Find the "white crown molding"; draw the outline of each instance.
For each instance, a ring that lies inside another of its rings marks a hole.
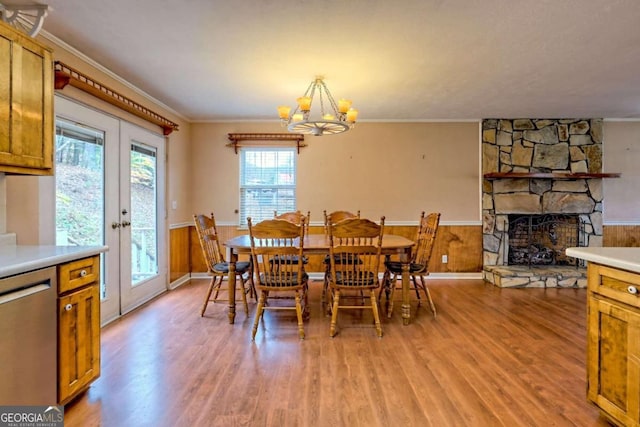
[[[359,123],[481,123],[483,119],[413,119],[409,120],[401,119],[363,119],[356,122]],[[217,123],[280,123],[280,119],[252,119],[248,118],[246,119],[205,119],[191,120],[190,123],[198,124]]]
[[[42,30],[38,35],[61,47],[91,66],[97,69],[148,100],[184,120],[190,123],[192,122],[185,116],[139,88],[118,75],[106,67],[91,58],[77,49],[45,30]]]

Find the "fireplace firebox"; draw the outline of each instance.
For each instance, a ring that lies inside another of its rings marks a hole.
[[[579,266],[578,259],[565,256],[565,248],[570,247],[584,246],[584,227],[578,215],[568,214],[549,214],[533,215],[511,214],[508,217],[508,265],[548,266],[550,265]]]

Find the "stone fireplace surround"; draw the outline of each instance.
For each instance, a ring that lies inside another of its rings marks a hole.
[[[508,214],[541,214],[545,213],[578,214],[584,225],[584,246],[602,246],[602,207],[603,199],[601,178],[589,178],[590,174],[602,174],[602,119],[485,119],[482,124],[482,150],[483,184],[482,204],[483,228],[483,278],[499,287],[586,287],[585,269],[567,266],[530,267],[526,266],[508,266]],[[543,174],[546,178],[522,177],[517,174]],[[506,173],[508,177],[488,178],[486,174]],[[509,177],[507,173],[516,173],[516,178]]]

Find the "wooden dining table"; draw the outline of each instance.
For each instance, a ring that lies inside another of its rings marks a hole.
[[[399,259],[403,266],[402,271],[402,302],[401,311],[404,325],[408,325],[411,317],[410,308],[410,285],[409,264],[411,257],[414,241],[403,236],[388,234],[384,234],[382,242],[382,254],[386,256],[399,255]],[[228,316],[230,325],[234,323],[236,310],[235,311],[236,264],[239,254],[250,254],[251,250],[250,235],[241,235],[227,240],[224,244],[229,250],[228,262],[229,266],[228,281],[229,297]],[[317,254],[329,254],[329,238],[324,234],[307,234],[304,239],[303,252],[310,255]]]

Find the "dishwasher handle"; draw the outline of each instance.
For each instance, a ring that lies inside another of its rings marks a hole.
[[[55,290],[56,286],[56,267],[50,267],[42,269],[20,274],[2,279],[0,279],[0,305],[6,304],[16,300],[22,298],[42,292],[46,291]]]
[[[41,292],[46,291],[51,289],[50,285],[46,284],[35,284],[35,285],[24,288],[14,291],[8,293],[0,296],[0,305],[6,304],[21,298],[25,297]]]

